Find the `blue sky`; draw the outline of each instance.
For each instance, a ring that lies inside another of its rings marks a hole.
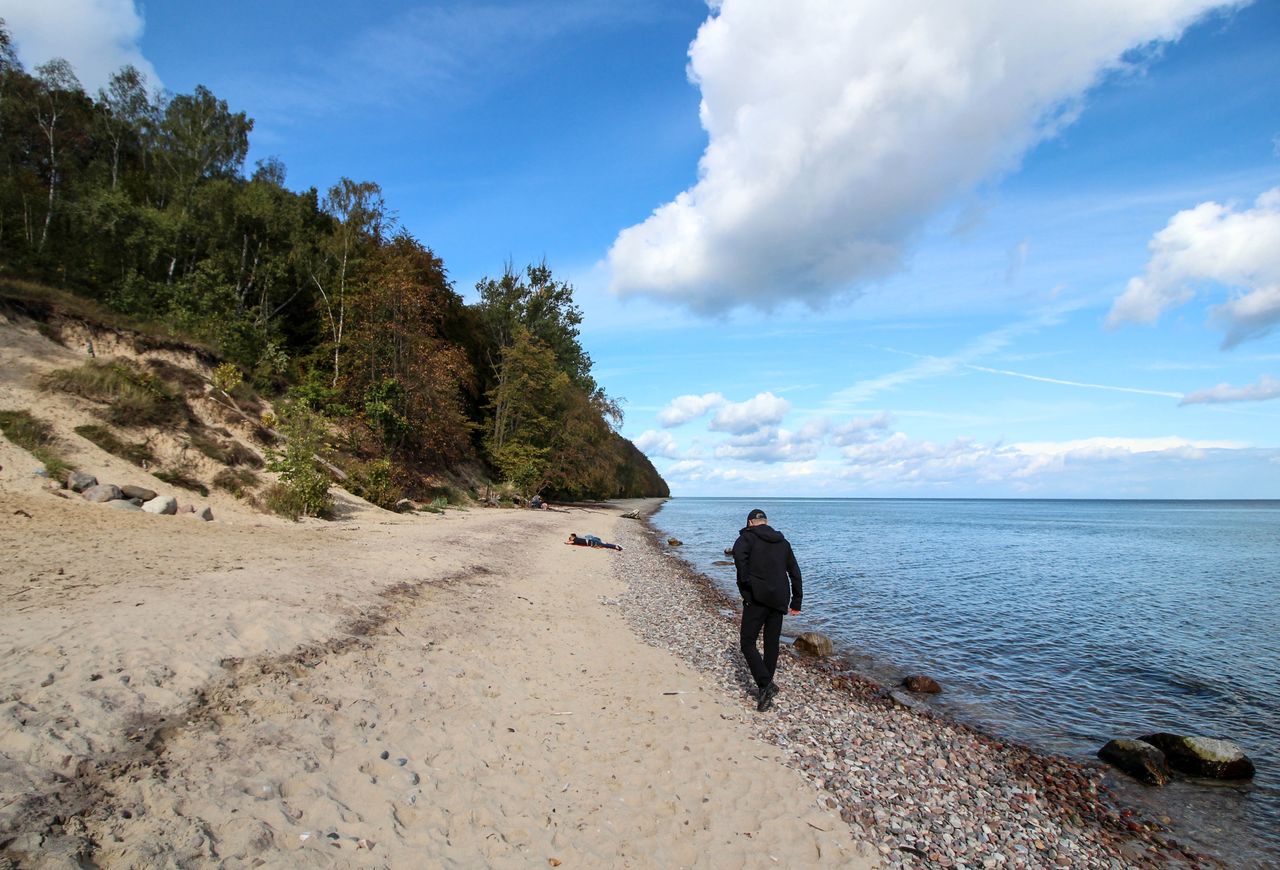
[[[481,277],[541,258],[574,284],[584,312],[583,339],[605,389],[626,401],[624,432],[648,452],[678,495],[1280,498],[1280,46],[1280,1],[1171,0],[956,4],[838,0],[685,2],[273,3],[104,0],[0,0],[25,64],[65,55],[92,90],[121,62],[133,62],[176,93],[203,84],[256,119],[250,160],[280,156],[292,188],[326,187],[343,175],[380,182],[401,223],[440,254],[464,297]]]

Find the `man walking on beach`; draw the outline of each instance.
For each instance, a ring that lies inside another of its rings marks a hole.
[[[784,616],[800,614],[802,599],[801,573],[791,546],[782,534],[770,527],[765,512],[756,508],[749,513],[746,527],[741,530],[733,546],[738,588],[743,599],[743,611],[740,635],[741,649],[759,690],[757,710],[763,712],[769,709],[778,690],[773,680],[779,653],[779,642]],[[757,646],[757,640],[763,630],[763,657]]]

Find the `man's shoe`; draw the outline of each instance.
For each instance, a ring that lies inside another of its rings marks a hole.
[[[764,712],[772,707],[774,698],[778,692],[777,686],[772,682],[767,686],[761,690],[757,707],[757,712]]]

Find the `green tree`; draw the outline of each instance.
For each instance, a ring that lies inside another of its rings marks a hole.
[[[55,58],[35,68],[38,86],[34,108],[36,121],[47,144],[47,168],[48,197],[37,249],[42,251],[46,244],[54,212],[60,178],[59,156],[60,128],[72,106],[83,97],[83,90],[70,64],[63,58]]]
[[[14,203],[18,198],[18,176],[16,154],[21,153],[19,137],[13,134],[14,125],[9,118],[13,111],[13,96],[15,88],[26,76],[4,19],[0,16],[0,157],[3,161],[3,175],[0,179],[0,244],[11,247],[9,227],[12,222],[9,218]]]
[[[255,170],[251,178],[255,182],[263,182],[280,188],[284,188],[287,175],[287,167],[278,156],[272,155],[255,162]]]
[[[110,146],[111,190],[117,190],[122,156],[130,150],[140,150],[143,127],[153,119],[153,107],[147,93],[145,76],[131,65],[127,65],[111,75],[106,89],[100,89],[98,95],[98,107],[103,129]]]
[[[23,67],[18,57],[4,17],[0,17],[0,142],[4,137],[4,102],[10,89],[10,80],[23,72]]]
[[[406,232],[401,232],[371,255],[361,274],[362,290],[351,306],[350,361],[344,381],[349,401],[362,404],[366,418],[386,448],[406,458],[416,456],[417,462],[440,466],[468,457],[473,426],[466,414],[464,394],[474,384],[474,374],[465,350],[447,336],[462,310],[461,300],[449,285],[441,260]]]
[[[518,331],[524,329],[553,352],[558,367],[583,389],[590,390],[595,386],[590,374],[591,360],[578,341],[582,312],[573,300],[573,287],[565,282],[555,280],[545,262],[535,266],[528,266],[522,276],[508,265],[500,279],[484,279],[475,286],[480,296],[478,311],[488,342],[487,360],[495,372],[503,350],[512,344]]]
[[[277,491],[271,496],[272,506],[279,512],[295,518],[302,516],[325,516],[331,509],[330,480],[321,458],[324,447],[324,420],[302,404],[284,403],[280,409],[280,428],[286,440],[283,448],[268,451],[267,469],[280,473],[280,482]]]
[[[0,15],[0,74],[7,74],[13,71],[22,72],[22,65],[16,54],[16,48],[14,44],[5,19]]]
[[[488,392],[490,423],[485,446],[493,462],[502,475],[527,493],[541,489],[549,469],[563,404],[571,383],[568,375],[559,369],[553,351],[523,327],[517,327],[511,344],[501,352],[495,384]]]
[[[242,112],[231,113],[225,100],[218,99],[204,85],[198,85],[192,95],[176,95],[164,106],[158,129],[158,156],[179,203],[185,207],[190,203],[197,185],[203,179],[233,177],[239,172],[248,150],[248,136],[255,123]]]
[[[383,240],[384,227],[389,218],[380,186],[371,182],[355,182],[345,177],[329,189],[322,203],[322,210],[333,219],[332,231],[321,241],[309,262],[308,274],[320,296],[329,330],[329,342],[332,354],[332,385],[337,387],[341,373],[341,360],[351,293],[351,277],[370,250],[376,250]]]

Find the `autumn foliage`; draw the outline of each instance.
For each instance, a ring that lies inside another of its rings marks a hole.
[[[55,59],[29,72],[22,68],[0,19],[0,275],[40,281],[93,300],[133,321],[157,325],[210,346],[256,390],[278,397],[307,426],[308,438],[325,431],[338,463],[347,456],[353,489],[364,485],[377,500],[428,495],[439,473],[465,466],[483,468],[494,482],[508,482],[523,494],[565,499],[668,494],[666,485],[642,453],[617,433],[620,406],[595,382],[577,331],[582,317],[571,288],[542,263],[481,281],[471,305],[455,291],[441,258],[397,224],[376,183],[341,178],[327,190],[289,191],[284,164],[269,157],[248,174],[242,171],[254,122],[201,86],[189,95],[151,94],[138,71],[125,67],[96,95],[86,94],[67,62]],[[225,366],[219,381],[237,381]],[[321,509],[308,501],[301,512]]]

